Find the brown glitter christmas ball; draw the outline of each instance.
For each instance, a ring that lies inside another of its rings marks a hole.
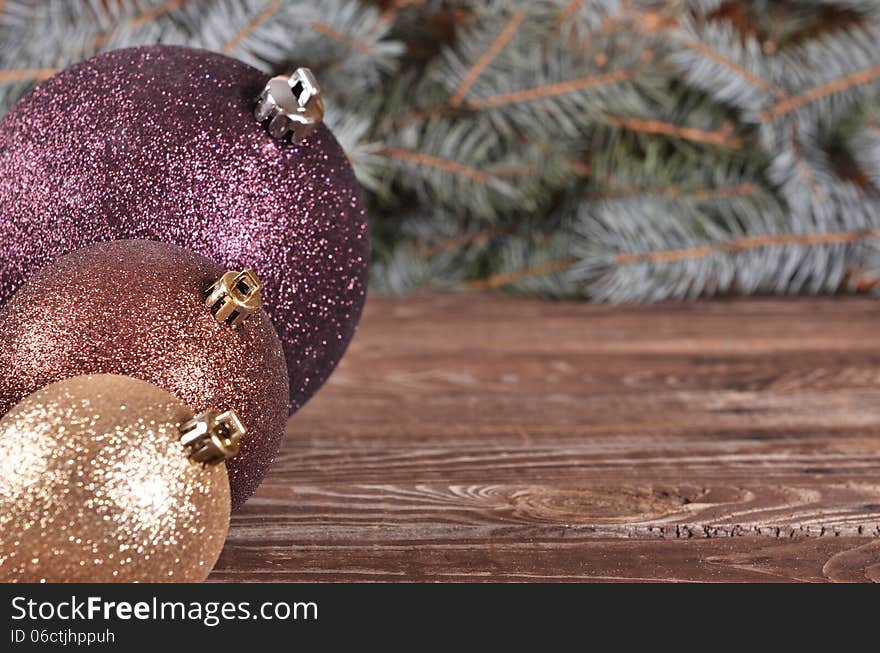
[[[49,383],[84,374],[118,374],[146,380],[175,395],[197,412],[210,408],[236,410],[247,429],[239,455],[228,462],[233,508],[238,507],[255,491],[281,445],[287,416],[288,382],[284,353],[268,317],[259,309],[236,328],[219,322],[206,305],[205,290],[224,274],[224,268],[179,247],[151,241],[118,241],[93,245],[61,258],[38,273],[0,310],[0,401],[0,416],[26,396]]]
[[[70,379],[49,386],[24,399],[0,420],[0,582],[191,582],[205,580],[221,552],[229,525],[229,484],[222,465],[208,465],[192,461],[180,438],[180,426],[192,418],[194,413],[177,398],[149,383],[121,376],[102,375]]]

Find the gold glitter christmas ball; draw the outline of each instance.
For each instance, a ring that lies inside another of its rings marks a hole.
[[[229,525],[230,489],[224,465],[208,465],[190,460],[191,451],[181,442],[181,426],[193,419],[193,412],[177,398],[147,382],[116,375],[74,377],[47,387],[25,398],[0,420],[0,564],[0,582],[191,582],[205,580],[221,552]]]

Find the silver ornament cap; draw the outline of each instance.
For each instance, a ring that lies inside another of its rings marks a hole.
[[[323,120],[324,112],[320,88],[312,71],[307,68],[298,68],[289,76],[281,75],[270,79],[258,99],[254,114],[258,122],[269,120],[268,131],[275,139],[284,139],[289,133],[292,142],[297,143],[305,139]]]

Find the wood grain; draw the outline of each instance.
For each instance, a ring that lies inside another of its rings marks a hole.
[[[286,447],[259,493],[234,517],[228,543],[211,579],[227,581],[527,581],[535,580],[768,581],[880,581],[880,452],[880,303],[867,299],[745,300],[637,307],[614,307],[471,294],[394,299],[372,298],[350,352],[322,392],[290,421]]]

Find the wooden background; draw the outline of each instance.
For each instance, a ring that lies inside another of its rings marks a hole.
[[[474,294],[400,299],[372,298],[350,352],[327,386],[290,422],[286,447],[259,493],[234,517],[229,539],[211,580],[229,581],[824,581],[880,581],[880,304],[870,299],[745,300],[637,307],[613,307]]]

